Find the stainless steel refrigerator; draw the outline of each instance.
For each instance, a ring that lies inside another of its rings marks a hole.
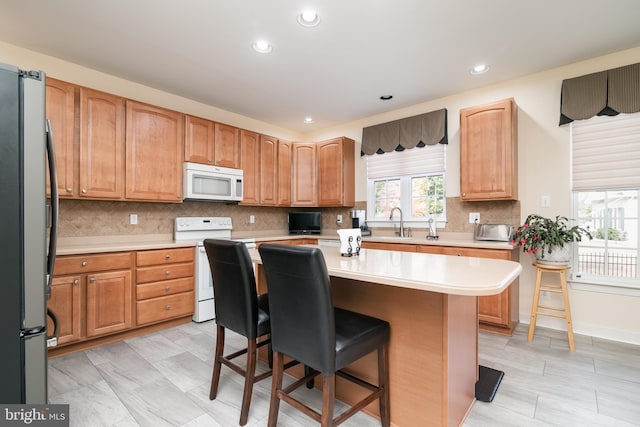
[[[47,318],[46,301],[49,295],[54,262],[58,208],[53,145],[45,116],[45,73],[38,71],[23,71],[13,66],[0,63],[0,357],[0,404],[47,404]],[[46,195],[46,174],[51,182],[51,196]]]

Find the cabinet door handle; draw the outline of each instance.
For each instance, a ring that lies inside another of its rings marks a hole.
[[[79,280],[77,279],[76,278],[73,282],[73,285],[77,285],[79,284]]]
[[[94,277],[90,277],[92,278],[89,278],[89,283],[93,283],[95,282],[95,278]]]
[[[166,276],[168,276],[172,273],[171,272],[167,270],[165,273]]]
[[[165,290],[168,291],[170,291],[171,287],[170,286],[166,286]]]
[[[67,187],[66,190],[67,193],[72,193],[72,189],[71,187]]]
[[[83,188],[82,190],[81,190],[83,194],[86,194],[87,192],[87,190]]]
[[[172,257],[168,254],[166,254],[165,256],[165,260],[166,258],[167,260],[171,258]]]
[[[81,264],[82,267],[86,267],[88,264],[88,262],[87,261],[83,261]]]
[[[166,309],[167,311],[171,309],[171,306],[170,305],[166,305],[165,307],[165,311]]]

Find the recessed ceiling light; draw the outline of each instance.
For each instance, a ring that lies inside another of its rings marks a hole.
[[[264,40],[256,40],[258,41],[254,42],[252,46],[255,51],[259,53],[271,53],[273,49],[270,43]]]
[[[473,67],[470,72],[475,75],[482,74],[486,73],[489,69],[489,66],[485,64],[478,64]]]
[[[382,95],[381,97],[380,95],[380,100],[387,101],[385,100],[390,100],[394,97],[391,95]]]
[[[314,119],[311,117],[307,117],[304,119],[304,123],[307,124],[309,124],[314,122]]]
[[[314,11],[308,10],[304,11],[298,15],[297,20],[299,24],[305,27],[314,27],[318,25],[320,21],[319,15]]]

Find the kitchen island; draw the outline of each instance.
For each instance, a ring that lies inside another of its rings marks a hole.
[[[456,426],[462,424],[475,399],[475,384],[478,373],[477,347],[478,343],[478,324],[477,297],[498,294],[508,287],[518,276],[522,269],[521,265],[513,261],[407,252],[367,249],[362,249],[359,256],[342,257],[336,247],[322,247],[331,281],[335,306],[374,316],[388,321],[391,326],[391,337],[389,349],[391,410],[392,424],[396,426]],[[375,354],[371,354],[348,367],[350,371],[373,383],[377,382],[377,367]],[[364,391],[338,378],[335,391],[339,399],[349,403],[358,400]],[[259,292],[266,292],[267,288],[258,250],[250,250],[251,256],[256,265]],[[365,409],[374,416],[378,414],[377,406],[374,402]]]

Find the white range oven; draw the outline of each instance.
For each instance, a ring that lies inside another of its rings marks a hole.
[[[215,308],[213,286],[209,263],[203,243],[206,238],[225,239],[231,239],[232,222],[230,217],[179,217],[175,219],[174,238],[176,242],[196,242],[195,253],[195,307],[193,321],[202,322],[215,318]],[[251,239],[240,239],[249,247],[255,247],[255,241]]]

